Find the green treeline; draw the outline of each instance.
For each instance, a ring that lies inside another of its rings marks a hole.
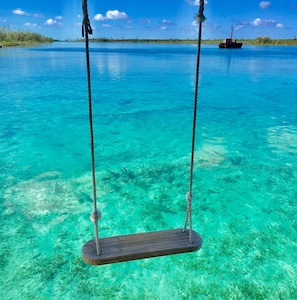
[[[252,40],[243,40],[242,39],[243,43],[257,45],[280,45],[293,46],[297,46],[297,40],[296,38],[292,39],[273,39],[268,36],[263,36],[265,37],[257,37],[256,39]]]
[[[296,46],[297,44],[297,40],[296,38],[292,39],[278,39],[274,40],[269,37],[258,37],[256,40],[257,43],[259,44],[266,45],[264,44],[275,45],[289,45]]]
[[[143,39],[139,38],[123,39],[118,39],[101,37],[99,38],[90,38],[89,41],[92,42],[100,42],[105,43],[103,42],[118,43],[153,43],[172,44],[193,44],[197,41],[189,39]],[[77,39],[73,40],[66,40],[69,42],[82,42],[85,40],[83,39]]]
[[[27,31],[23,31],[11,30],[7,27],[3,26],[0,29],[0,45],[10,46],[27,45],[39,43],[50,43],[54,41],[52,38],[49,38],[33,32]],[[198,41],[194,39],[129,39],[113,39],[101,37],[99,38],[91,38],[89,42],[116,42],[139,43],[152,43],[175,44],[194,44]],[[269,45],[274,46],[276,45],[297,46],[297,38],[289,39],[273,39],[268,36],[258,37],[255,39],[237,39],[237,42],[241,42],[245,45]],[[219,44],[221,40],[208,39],[206,40],[202,40],[202,44]],[[67,40],[78,42],[83,41],[81,38],[77,40]]]
[[[38,43],[47,43],[54,42],[52,38],[45,37],[39,34],[33,32],[27,31],[20,31],[10,30],[9,28],[2,26],[4,27],[0,27],[0,43],[3,45],[13,46],[22,45],[27,45]]]
[[[107,42],[142,43],[154,43],[175,44],[193,44],[197,43],[197,40],[189,39],[111,39],[102,37],[104,38],[91,38],[89,42]],[[245,45],[269,45],[274,46],[276,45],[297,46],[297,38],[291,39],[273,39],[269,37],[258,37],[255,39],[237,39],[236,42],[241,42]],[[218,44],[223,40],[213,39],[205,39],[207,40],[202,40],[202,44]],[[77,42],[83,41],[82,39],[73,40]],[[70,41],[72,40],[67,40]]]
[[[297,40],[296,38],[292,39],[273,39],[269,37],[258,37],[255,39],[236,39],[237,42],[241,42],[244,44],[242,45],[269,46],[297,46]],[[217,44],[221,42],[221,40],[203,40],[203,42],[201,43],[208,44]]]

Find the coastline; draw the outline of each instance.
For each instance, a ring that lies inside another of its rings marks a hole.
[[[146,43],[167,44],[196,44],[198,40],[194,39],[117,39],[97,38],[93,38],[89,40],[90,42],[113,43]],[[245,45],[266,46],[297,46],[297,39],[272,39],[263,37],[259,38],[254,39],[237,39],[237,42],[241,42]],[[223,40],[219,39],[206,39],[201,41],[202,44],[218,44]],[[75,40],[67,40],[64,42],[83,42],[83,39],[77,39]]]
[[[117,43],[154,44],[196,44],[198,40],[190,39],[118,39],[96,38],[88,40],[92,43]],[[297,39],[269,39],[267,40],[258,38],[256,39],[237,39],[237,42],[243,43],[243,45],[264,46],[297,46]],[[68,43],[75,42],[84,42],[84,39],[76,39],[74,40],[64,40],[66,41],[55,40],[43,42],[37,42],[29,41],[31,42],[13,41],[0,41],[0,44],[3,46],[0,48],[15,47],[27,47],[29,46],[46,44],[56,42],[64,42]],[[202,40],[202,44],[218,44],[222,41],[218,39],[205,39],[207,40]]]

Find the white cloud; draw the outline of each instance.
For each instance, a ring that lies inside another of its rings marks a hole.
[[[285,26],[285,25],[281,23],[277,23],[279,24],[276,24],[276,27],[281,29],[286,27]]]
[[[263,20],[259,18],[256,18],[255,20],[251,22],[251,25],[256,26],[274,26],[276,22],[275,20]]]
[[[254,26],[258,26],[262,24],[262,20],[260,18],[256,18],[255,20],[250,23]]]
[[[108,11],[107,11],[105,16],[104,16],[101,14],[97,14],[94,16],[94,20],[98,21],[111,20],[116,20],[127,19],[128,17],[128,16],[125,12],[121,12],[117,10],[110,10]]]
[[[59,22],[58,21],[51,18],[50,19],[46,20],[45,24],[51,26],[55,25],[60,26],[63,24]]]
[[[24,11],[20,8],[18,8],[12,11],[14,13],[12,14],[21,15],[30,15]]]
[[[45,24],[48,25],[55,25],[53,24],[57,23],[57,21],[50,18],[51,19],[46,20]]]
[[[164,19],[163,21],[162,19],[162,24],[173,25],[175,24],[171,21],[166,19]]]
[[[55,19],[58,20],[62,20],[64,18],[61,16],[55,16]]]
[[[259,7],[262,9],[266,9],[270,7],[271,6],[271,2],[267,1],[262,1],[259,3]]]
[[[286,28],[286,26],[282,23],[277,23],[275,20],[271,19],[264,19],[256,18],[256,19],[248,23],[244,24],[238,25],[239,29],[246,25],[248,26],[249,25],[257,27],[275,27],[280,29],[282,28]]]
[[[106,17],[111,20],[126,19],[128,18],[127,14],[124,12],[120,12],[117,10],[109,10],[108,12],[107,10]]]
[[[191,26],[197,26],[198,24],[199,23],[195,20],[191,22]]]
[[[235,30],[239,30],[245,27],[244,26],[243,24],[240,24],[236,26],[235,29]]]
[[[36,23],[32,23],[26,22],[28,23],[24,23],[24,26],[33,27],[37,27],[37,24]]]
[[[94,16],[94,20],[97,21],[102,21],[107,19],[101,14],[97,14]]]
[[[112,26],[108,24],[102,24],[102,27],[107,28],[111,28]]]
[[[22,8],[18,8],[12,11],[14,13],[12,14],[23,16],[29,16],[33,15],[36,18],[44,18],[44,15],[35,13],[33,14],[28,13],[21,9]]]

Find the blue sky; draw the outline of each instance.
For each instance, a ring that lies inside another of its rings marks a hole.
[[[88,0],[89,14],[92,27],[94,31],[93,37],[120,38],[196,38],[197,32],[197,25],[194,20],[194,16],[198,9],[199,0]],[[233,38],[255,38],[259,36],[269,36],[273,38],[292,38],[297,37],[297,0],[273,0],[269,1],[249,0],[207,0],[205,7],[205,15],[207,19],[203,26],[203,39],[220,39],[229,36],[231,23],[234,27]],[[7,26],[12,29],[33,31],[59,40],[81,38],[81,25],[82,19],[81,0],[2,0],[0,6],[0,26]]]

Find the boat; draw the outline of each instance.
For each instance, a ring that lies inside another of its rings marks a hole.
[[[238,42],[236,41],[238,40],[233,41],[232,39],[233,29],[233,24],[231,27],[231,31],[230,38],[223,39],[222,42],[218,45],[220,49],[221,48],[237,48],[237,49],[242,47],[242,43]]]

